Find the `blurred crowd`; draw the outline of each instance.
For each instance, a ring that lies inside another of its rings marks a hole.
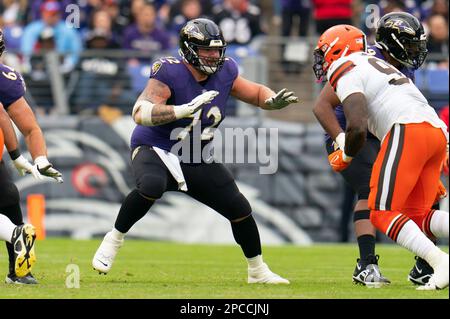
[[[199,17],[208,17],[220,25],[229,44],[248,45],[255,37],[269,32],[271,22],[264,18],[261,8],[268,1],[258,0],[59,0],[0,0],[0,24],[10,51],[18,51],[27,56],[42,49],[54,46],[59,51],[73,56],[67,60],[65,69],[69,69],[77,62],[77,58],[83,48],[105,48],[110,49],[121,48],[146,52],[168,50],[177,46],[177,35],[181,27],[187,20]],[[407,11],[418,17],[424,24],[429,34],[429,51],[448,54],[448,0],[384,0],[378,1],[360,0],[273,0],[274,20],[281,24],[279,34],[285,36],[296,35],[303,36],[320,34],[332,25],[343,23],[358,25],[370,35],[374,29],[366,24],[371,13],[366,11],[367,5],[376,4],[381,8],[380,15],[395,11]],[[300,23],[292,23],[298,16]],[[310,30],[313,25],[316,29]]]
[[[433,62],[435,52],[440,56],[435,62],[436,67],[448,69],[448,0],[248,0],[36,0],[0,0],[0,24],[8,50],[3,62],[30,76],[34,82],[48,78],[41,53],[51,49],[61,54],[59,71],[64,75],[71,75],[74,70],[81,69],[79,76],[87,85],[82,96],[75,96],[71,104],[81,104],[92,100],[88,89],[93,90],[92,94],[98,96],[101,91],[91,88],[95,84],[100,85],[98,79],[92,73],[115,79],[126,70],[131,76],[131,91],[125,93],[123,82],[117,81],[111,86],[122,89],[112,90],[105,84],[104,90],[109,100],[113,91],[114,99],[120,98],[125,103],[141,89],[146,77],[133,81],[134,72],[141,76],[142,71],[138,66],[149,66],[155,56],[163,54],[177,55],[178,33],[186,21],[198,17],[207,17],[213,20],[220,26],[229,45],[228,54],[239,56],[242,49],[250,55],[254,44],[265,35],[287,36],[317,36],[332,25],[344,23],[360,26],[369,36],[369,40],[373,40],[374,26],[367,23],[371,18],[371,12],[366,10],[370,4],[376,4],[381,9],[379,15],[395,11],[407,11],[417,16],[424,24],[429,36],[429,62]],[[85,57],[85,50],[119,49],[128,51],[126,64],[106,57]]]

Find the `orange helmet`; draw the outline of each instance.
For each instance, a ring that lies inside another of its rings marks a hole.
[[[336,25],[326,30],[320,37],[317,45],[314,51],[314,62],[313,69],[317,79],[320,81],[324,78],[328,69],[334,61],[355,52],[362,51],[366,51],[366,37],[363,31],[351,25]]]

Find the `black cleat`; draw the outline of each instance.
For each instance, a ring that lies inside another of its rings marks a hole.
[[[357,264],[354,271],[352,279],[355,284],[361,284],[366,286],[370,288],[379,288],[383,286],[391,283],[389,279],[385,278],[381,273],[378,266],[378,262],[379,256],[369,255],[366,260],[357,259]]]
[[[29,285],[39,284],[38,283],[38,282],[31,273],[29,273],[25,276],[23,277],[19,277],[12,273],[13,274],[8,274],[5,279],[5,283],[10,284]]]
[[[414,266],[411,270],[408,276],[408,280],[412,282],[413,284],[418,285],[425,285],[429,280],[433,274],[434,272],[433,268],[423,259],[417,256],[415,256],[416,262]]]

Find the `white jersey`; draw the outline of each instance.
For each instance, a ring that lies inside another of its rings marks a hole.
[[[333,62],[327,75],[329,83],[333,86],[339,99],[342,103],[350,94],[359,92],[365,95],[368,108],[368,128],[381,142],[396,122],[401,124],[427,122],[437,128],[441,128],[448,139],[447,126],[438,116],[434,108],[429,105],[426,99],[413,82],[404,75],[393,66],[385,61],[363,52],[357,52]]]

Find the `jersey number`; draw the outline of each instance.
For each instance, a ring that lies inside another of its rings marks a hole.
[[[5,67],[9,69],[10,70],[12,71],[7,73],[3,72],[2,71],[3,76],[10,80],[14,81],[17,80],[17,76],[15,72],[14,72],[15,70],[10,67],[5,65]]]
[[[201,135],[201,141],[207,141],[212,139],[214,135],[214,128],[216,128],[221,121],[222,117],[220,110],[217,106],[213,106],[207,113],[207,117],[209,118],[213,117],[213,124],[212,124],[204,129]],[[200,121],[203,109],[201,109],[195,113],[192,122],[179,133],[177,137],[178,139],[183,140],[190,132],[195,125]]]
[[[393,77],[389,80],[389,84],[396,85],[400,85],[404,84],[409,83],[409,79],[406,77],[400,72],[396,70],[392,67],[383,61],[376,58],[369,58],[368,61],[374,68],[383,73],[387,75],[393,75]]]

